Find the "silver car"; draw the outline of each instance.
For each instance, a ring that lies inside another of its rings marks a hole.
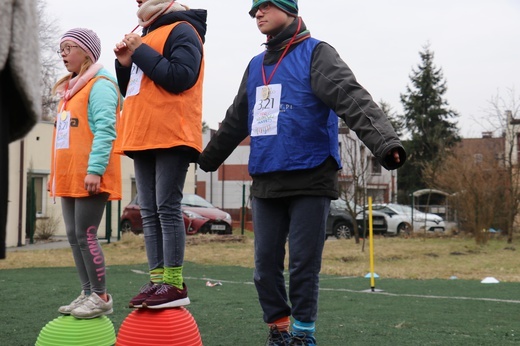
[[[390,216],[387,220],[389,230],[387,231],[391,232],[395,229],[396,234],[404,232],[410,232],[410,230],[417,231],[425,230],[433,232],[438,231],[445,232],[445,223],[442,217],[435,214],[423,212],[406,205],[391,203],[385,204],[374,204],[372,209],[380,211]]]

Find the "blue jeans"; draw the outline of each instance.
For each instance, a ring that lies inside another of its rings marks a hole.
[[[285,316],[292,316],[296,319],[303,322],[313,322],[317,320],[319,280],[325,236],[326,221],[330,206],[330,198],[319,196],[296,196],[290,197],[269,199],[253,198],[252,205],[254,229],[255,265],[254,280],[263,312],[264,322],[270,323]],[[283,273],[284,269],[285,247],[287,239],[289,243],[289,303]]]
[[[166,149],[156,149],[133,153],[136,182],[143,227],[147,257],[150,270],[161,267],[176,267],[183,266],[186,236],[181,207],[185,180],[190,161],[189,156],[182,152]]]

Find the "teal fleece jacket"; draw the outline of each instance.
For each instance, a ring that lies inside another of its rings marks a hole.
[[[104,78],[96,81],[90,92],[88,106],[88,115],[89,125],[94,137],[88,163],[87,173],[102,176],[105,171],[109,161],[110,155],[116,135],[116,122],[115,111],[119,101],[122,110],[122,99],[119,92],[115,78],[107,69],[103,68],[94,77],[103,76],[109,78],[110,81]]]

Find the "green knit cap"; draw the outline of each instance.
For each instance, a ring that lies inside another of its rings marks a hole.
[[[253,0],[252,3],[252,7],[249,13],[253,18],[257,10],[260,5],[266,2],[270,2],[277,7],[290,15],[295,16],[299,15],[298,14],[298,7],[297,0]]]

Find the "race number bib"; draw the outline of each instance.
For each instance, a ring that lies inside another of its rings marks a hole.
[[[253,114],[253,118],[251,132],[251,136],[264,136],[277,135],[277,130],[278,118],[280,107],[281,91],[282,87],[281,84],[273,84],[265,86],[260,86],[256,88],[256,100]]]
[[[139,94],[140,90],[141,83],[143,76],[143,71],[133,63],[131,69],[130,79],[128,85],[126,96],[126,97],[131,96],[133,96]]]
[[[69,149],[70,139],[71,116],[69,111],[63,111],[57,115],[56,126],[56,130],[55,149]]]

